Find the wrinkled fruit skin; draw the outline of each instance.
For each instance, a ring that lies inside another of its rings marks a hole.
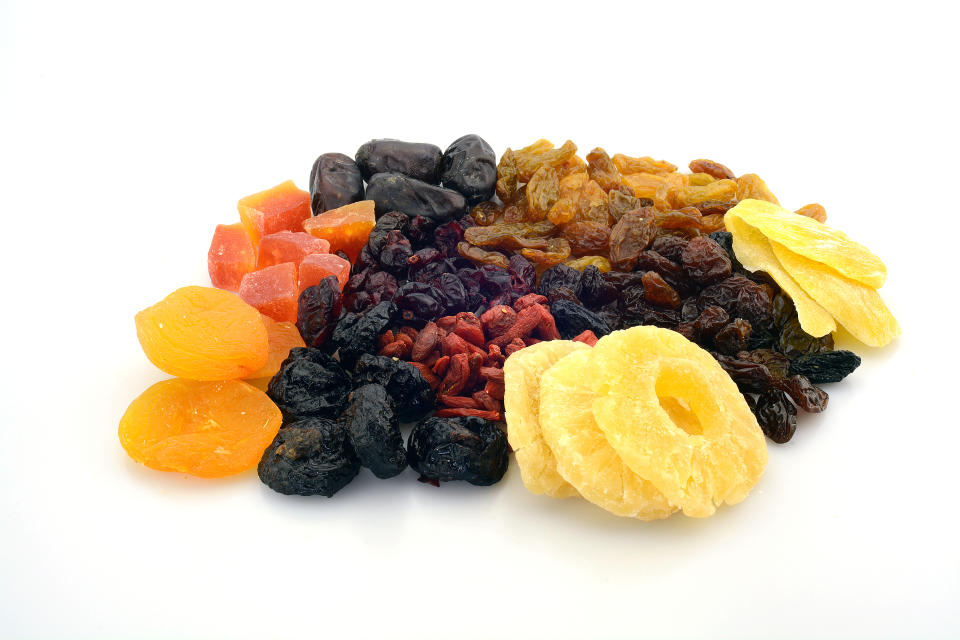
[[[851,351],[842,350],[801,355],[790,362],[789,371],[791,375],[803,375],[812,383],[817,384],[839,382],[859,367],[862,359]]]
[[[332,351],[339,350],[340,361],[347,369],[353,369],[358,359],[363,354],[376,352],[377,339],[390,326],[397,314],[397,306],[391,302],[385,301],[377,304],[362,314],[352,313],[346,313],[342,315],[329,341],[328,350]]]
[[[557,328],[562,338],[566,340],[570,340],[588,330],[593,332],[597,338],[610,334],[610,328],[598,315],[579,305],[574,302],[560,299],[551,303],[550,310],[554,317]]]
[[[360,461],[349,443],[346,431],[341,424],[333,420],[318,418],[309,418],[290,423],[280,431],[264,453],[258,466],[258,474],[262,482],[275,491],[287,495],[321,495],[331,497],[350,482],[359,473]]]
[[[491,199],[495,191],[497,176],[497,161],[496,156],[489,144],[476,134],[469,134],[454,141],[443,154],[440,166],[440,178],[444,187],[455,190],[465,197],[468,207]]]
[[[341,153],[325,153],[318,157],[312,168],[309,181],[312,213],[315,215],[353,203],[364,199],[363,177],[354,160]]]
[[[419,423],[410,434],[408,442],[408,459],[410,466],[427,479],[442,481],[461,480],[480,486],[493,485],[502,478],[508,465],[508,449],[506,435],[496,424],[479,418],[466,417],[462,418],[429,418]]]
[[[414,421],[423,417],[434,408],[435,395],[429,384],[417,368],[405,361],[385,356],[377,356],[369,354],[363,354],[356,363],[354,377],[356,385],[374,384],[383,386],[393,402],[394,410],[400,420],[406,422]]]
[[[364,179],[369,182],[372,176],[379,173],[398,173],[433,184],[439,184],[439,170],[442,153],[439,147],[426,143],[414,143],[391,139],[381,139],[368,141],[358,149],[355,159]]]
[[[781,444],[790,440],[794,435],[797,425],[797,410],[783,391],[772,389],[758,396],[754,413],[764,434],[776,443]]]
[[[285,420],[297,417],[315,417],[336,418],[341,412],[346,404],[351,385],[350,378],[338,362],[329,355],[317,349],[305,348],[293,348],[268,386],[268,394],[281,410]]]
[[[339,282],[335,276],[328,276],[318,284],[307,288],[301,293],[298,300],[297,327],[307,347],[320,348],[329,338],[333,332],[342,309]]]
[[[385,388],[378,384],[367,384],[356,389],[351,396],[351,404],[341,418],[346,428],[351,445],[359,458],[361,465],[369,469],[380,479],[395,477],[407,467],[406,453],[402,437],[398,427],[398,421],[392,409],[392,401]]]
[[[439,187],[398,173],[379,173],[370,178],[367,186],[366,197],[375,202],[376,212],[378,216],[391,211],[399,211],[410,217],[423,216],[440,222],[444,222],[467,215],[467,204],[464,196],[456,191]]]

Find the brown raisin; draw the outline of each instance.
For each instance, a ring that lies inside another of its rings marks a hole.
[[[647,271],[642,277],[642,282],[645,300],[652,304],[671,309],[678,309],[682,302],[680,297],[674,289],[658,274],[652,271]]]
[[[575,222],[565,226],[562,233],[565,238],[569,241],[572,255],[578,256],[587,255],[598,255],[607,253],[610,240],[610,230],[606,225],[593,222]]]
[[[640,253],[646,249],[653,242],[657,235],[657,228],[651,216],[647,215],[642,210],[625,214],[611,230],[609,243],[610,261],[613,268],[619,271],[632,271],[636,266]]]
[[[606,151],[599,147],[592,150],[586,157],[588,164],[588,172],[590,179],[598,183],[601,188],[605,191],[609,191],[615,189],[620,185],[621,177],[618,170],[611,160]]]
[[[722,164],[706,159],[697,159],[690,162],[688,166],[691,172],[696,173],[706,173],[719,180],[724,179],[736,179],[735,175],[729,168]]]
[[[693,280],[702,285],[708,285],[723,280],[731,275],[732,265],[729,257],[722,247],[707,236],[700,236],[690,240],[682,252],[682,264],[685,272]]]

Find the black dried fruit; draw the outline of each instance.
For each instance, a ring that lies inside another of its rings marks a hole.
[[[777,443],[785,443],[793,437],[797,426],[797,411],[785,393],[777,389],[771,389],[761,394],[752,408],[760,426],[766,436]]]
[[[793,401],[798,406],[806,412],[817,413],[825,411],[829,397],[826,392],[812,384],[804,375],[794,375],[787,378],[774,381],[775,386],[786,393]]]
[[[774,382],[773,377],[765,365],[715,353],[711,353],[713,356],[736,384],[742,393],[761,393],[771,388]]]
[[[351,313],[346,313],[341,316],[328,344],[334,349],[338,349],[340,360],[346,368],[353,369],[357,360],[362,354],[375,352],[378,338],[388,329],[397,315],[397,306],[391,302],[380,302],[361,314]]]
[[[495,423],[475,417],[453,418],[434,418],[426,419],[415,426],[408,439],[408,460],[411,467],[420,473],[424,479],[440,481],[461,480],[480,486],[492,485],[502,478],[508,466],[508,449],[506,435]]]
[[[698,294],[698,305],[701,310],[709,306],[719,306],[732,315],[736,315],[735,305],[740,291],[747,287],[755,287],[760,286],[743,276],[735,275],[719,282],[706,287]]]
[[[406,234],[414,248],[420,249],[429,246],[432,242],[433,234],[436,227],[436,221],[423,216],[416,216],[410,220]],[[432,246],[431,249],[435,250]]]
[[[750,351],[743,351],[736,354],[738,359],[765,365],[775,379],[780,379],[785,378],[791,375],[790,370],[791,361],[784,355],[771,349],[755,349]]]
[[[581,273],[575,269],[563,264],[559,264],[543,271],[536,291],[542,295],[549,296],[552,289],[559,287],[564,287],[577,294],[579,293],[579,285],[581,277]]]
[[[468,206],[473,206],[481,202],[489,200],[493,197],[497,178],[497,161],[496,156],[490,145],[479,136],[474,134],[468,134],[454,141],[443,154],[440,166],[440,178],[444,187],[456,190],[466,198]]]
[[[782,329],[777,350],[791,358],[795,358],[805,354],[825,352],[833,350],[833,338],[829,333],[820,338],[816,338],[806,333],[802,328],[798,319],[794,317],[787,321]]]
[[[378,215],[392,211],[399,211],[410,217],[423,216],[439,222],[445,222],[465,215],[467,211],[466,199],[459,192],[437,186],[397,173],[378,173],[370,179],[367,186],[366,198],[375,202],[375,210]]]
[[[309,180],[312,212],[315,215],[362,200],[364,195],[364,187],[362,174],[353,159],[341,153],[325,153],[318,157],[312,168]]]
[[[709,234],[709,238],[713,240],[724,249],[730,260],[732,265],[733,272],[743,272],[743,267],[736,257],[733,248],[733,237],[731,233],[726,231],[717,231]]]
[[[393,477],[402,472],[407,466],[406,453],[397,418],[392,408],[392,400],[383,386],[378,384],[366,384],[355,389],[350,397],[350,404],[341,418],[353,448],[360,460],[361,465],[371,470],[374,475],[382,479]]]
[[[373,175],[381,173],[399,173],[432,184],[438,184],[441,153],[440,147],[426,143],[414,143],[391,139],[370,140],[361,146],[356,153],[356,162],[364,178],[370,182]]]
[[[290,423],[281,429],[260,460],[258,467],[258,474],[262,482],[275,491],[287,495],[322,495],[329,498],[349,483],[359,473],[360,461],[350,444],[344,426],[333,420],[318,418],[307,418]]]
[[[414,254],[410,241],[398,230],[393,230],[388,233],[378,260],[383,269],[398,278],[405,278],[409,265],[409,260]]]
[[[580,277],[578,287],[580,300],[587,306],[591,308],[599,308],[617,300],[618,296],[618,291],[616,287],[608,282],[598,268],[593,265],[589,265],[583,271]]]
[[[746,350],[750,336],[752,332],[752,327],[749,322],[741,318],[736,318],[718,332],[714,338],[714,343],[718,351],[726,355],[734,356],[740,352]]]
[[[398,231],[402,234],[406,234],[412,219],[401,212],[395,211],[385,213],[378,218],[368,237],[367,245],[374,260],[378,259],[386,243],[388,234],[392,231]]]
[[[302,291],[298,299],[297,328],[307,347],[319,348],[329,339],[333,332],[342,310],[340,283],[335,276],[328,276],[316,285],[308,287]]]
[[[267,393],[282,411],[285,421],[297,417],[315,417],[336,418],[341,412],[346,404],[351,384],[350,378],[338,362],[328,354],[314,348],[293,348],[281,365],[280,370],[270,381]]]
[[[789,373],[793,375],[803,375],[811,382],[817,384],[839,382],[855,370],[861,363],[861,358],[851,351],[843,350],[838,350],[802,355],[791,361],[789,365]]]
[[[420,419],[433,409],[435,394],[418,369],[409,363],[398,359],[385,356],[375,356],[368,353],[358,357],[354,374],[354,381],[356,385],[375,384],[383,386],[394,402],[394,412],[401,421],[408,422]]]
[[[640,285],[639,287],[631,287],[620,292],[619,304],[624,326],[628,327],[644,325],[649,325],[673,329],[680,321],[679,313],[673,310],[655,307],[647,302],[645,289]]]
[[[554,317],[557,328],[563,339],[569,340],[589,329],[599,338],[610,333],[610,329],[601,317],[589,310],[573,302],[560,299],[552,302],[550,306],[551,313]]]

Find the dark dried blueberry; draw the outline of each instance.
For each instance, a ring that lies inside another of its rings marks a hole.
[[[392,302],[381,302],[368,309],[364,314],[346,313],[342,315],[328,344],[339,351],[340,362],[349,369],[353,368],[357,360],[362,354],[375,352],[378,339],[390,326],[396,317],[397,313],[397,306]]]
[[[801,355],[789,363],[789,373],[793,375],[803,375],[811,382],[817,384],[839,382],[855,370],[861,363],[861,358],[851,351],[839,350]]]
[[[749,339],[752,332],[752,327],[749,322],[741,318],[736,318],[717,333],[714,339],[714,344],[719,352],[727,355],[734,356],[747,348]]]
[[[604,321],[598,315],[575,303],[565,300],[555,300],[550,304],[550,309],[555,321],[557,328],[563,339],[570,340],[586,330],[591,330],[598,338],[610,333],[610,329]]]
[[[344,427],[334,420],[318,418],[308,418],[293,422],[282,428],[264,453],[258,466],[258,474],[262,482],[275,491],[287,495],[322,495],[329,498],[349,483],[359,473],[360,461],[349,442]]]
[[[765,365],[738,359],[737,358],[716,353],[711,353],[737,385],[741,392],[761,393],[772,387],[774,379]]]
[[[285,421],[297,417],[321,417],[336,418],[345,406],[351,382],[348,375],[337,361],[329,355],[317,349],[307,348],[293,348],[269,384],[267,393],[282,411]]]
[[[828,394],[811,383],[804,375],[794,375],[787,378],[775,381],[775,386],[789,395],[793,402],[806,412],[813,413],[825,411],[829,398]]]
[[[386,243],[388,234],[392,231],[398,231],[403,234],[407,232],[411,219],[403,213],[392,211],[382,215],[377,219],[374,227],[369,234],[367,244],[372,255],[377,259]]]
[[[794,317],[787,322],[781,331],[778,350],[792,359],[802,355],[833,350],[833,339],[830,333],[820,338],[816,338],[806,333],[802,328],[798,319]]]
[[[388,233],[384,246],[379,255],[379,263],[384,270],[399,278],[405,278],[409,265],[408,260],[412,257],[413,253],[412,247],[409,241],[400,231],[395,230]]]
[[[548,295],[553,288],[558,287],[564,287],[578,294],[581,273],[575,269],[563,264],[559,264],[544,271],[541,275],[540,281],[536,291],[542,295]]]
[[[318,157],[313,165],[309,180],[312,213],[316,215],[363,199],[364,187],[362,174],[353,159],[341,153],[325,153]]]
[[[329,338],[333,332],[342,310],[341,292],[338,279],[334,276],[329,276],[316,285],[308,287],[298,297],[297,327],[301,336],[308,347],[320,348]]]
[[[608,282],[596,266],[590,265],[585,268],[581,274],[578,287],[580,300],[587,306],[591,308],[599,308],[617,300],[618,296],[618,291],[616,287]]]
[[[366,191],[367,199],[374,200],[377,214],[393,211],[399,211],[411,217],[424,216],[439,222],[445,222],[465,215],[467,211],[466,201],[462,195],[454,190],[442,188],[398,173],[378,173],[369,180]]]
[[[408,438],[408,460],[411,467],[420,473],[424,479],[441,481],[462,480],[478,486],[492,485],[502,478],[508,466],[508,449],[506,435],[495,423],[472,417],[460,418],[429,418],[416,425]]]
[[[433,237],[433,233],[436,227],[436,221],[423,216],[416,216],[410,222],[406,234],[414,247],[419,249],[432,244]]]
[[[727,254],[720,245],[708,237],[700,236],[691,239],[683,249],[681,255],[681,261],[685,272],[693,281],[701,285],[709,285],[723,280],[731,275],[732,269],[731,262]]]
[[[359,458],[361,465],[369,469],[379,478],[384,479],[396,476],[407,467],[406,453],[396,417],[392,408],[392,400],[383,386],[378,384],[366,384],[355,389],[350,397],[350,405],[341,417],[354,450]]]
[[[771,389],[759,395],[755,406],[754,413],[762,430],[767,437],[777,443],[784,443],[789,441],[794,435],[797,425],[796,409],[785,393],[777,389]]]
[[[469,206],[491,199],[494,193],[497,176],[497,158],[490,145],[479,136],[474,134],[468,134],[454,141],[443,154],[440,166],[440,178],[444,187],[456,190],[465,197]]]
[[[356,385],[369,384],[378,384],[383,386],[394,402],[394,411],[399,419],[405,422],[418,420],[433,409],[435,394],[418,369],[406,361],[383,356],[365,354],[358,359],[354,373],[354,381]]]
[[[356,153],[356,163],[362,173],[364,179],[370,182],[374,174],[387,173],[397,173],[432,184],[439,184],[439,170],[442,153],[439,147],[426,143],[414,143],[391,139],[370,140],[361,146]]]
[[[781,379],[789,376],[791,361],[784,355],[771,349],[756,349],[748,351],[743,351],[736,354],[738,359],[757,363],[765,365],[775,379]]]

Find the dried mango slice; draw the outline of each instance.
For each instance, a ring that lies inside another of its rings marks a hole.
[[[803,289],[783,268],[773,252],[768,239],[759,231],[742,220],[739,216],[728,214],[723,217],[726,229],[732,234],[734,253],[743,266],[751,272],[761,270],[770,275],[794,302],[802,329],[811,336],[821,337],[836,330],[836,324],[832,316],[806,293]]]
[[[793,252],[779,242],[771,241],[773,252],[784,268],[804,290],[828,311],[853,336],[868,346],[879,347],[886,345],[901,333],[901,328],[875,289],[847,277],[825,265]]]
[[[712,515],[718,505],[741,502],[761,476],[768,458],[764,436],[738,387],[710,354],[674,331],[648,326],[640,326],[606,335],[592,348],[576,375],[590,385],[596,397],[592,402],[592,414],[610,446],[633,473],[649,481],[673,504],[689,516],[702,517]]]
[[[544,440],[556,456],[557,468],[563,478],[577,489],[585,499],[616,515],[648,520],[666,518],[676,510],[653,485],[630,470],[610,445],[594,419],[592,408],[595,396],[583,371],[591,350],[574,350],[547,370],[541,380],[539,418]]]
[[[535,344],[512,354],[504,363],[505,390],[503,399],[507,423],[508,440],[515,453],[523,481],[528,490],[535,494],[543,494],[556,498],[564,498],[576,495],[576,490],[557,472],[555,456],[543,439],[539,420],[541,375],[563,357],[576,350],[589,350],[589,346],[583,343],[563,340],[553,340]]]
[[[886,267],[882,261],[865,247],[853,241],[845,234],[811,218],[796,214],[769,202],[747,199],[728,211],[726,215],[739,216],[743,221],[757,229],[770,240],[778,242],[793,252],[829,266],[845,276],[875,289],[882,286],[886,278]]]

